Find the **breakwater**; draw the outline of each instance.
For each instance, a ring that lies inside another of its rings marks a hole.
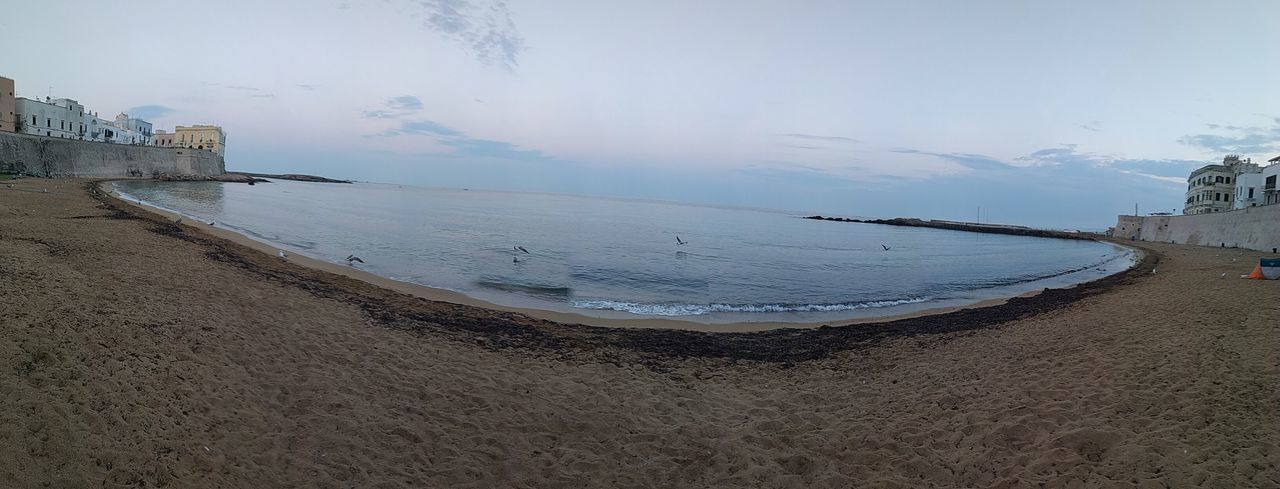
[[[983,233],[1052,238],[1092,240],[1098,238],[1095,234],[1038,229],[1021,226],[992,224],[985,224],[939,220],[926,220],[913,218],[874,219],[866,220],[816,215],[803,217],[805,219],[839,222],[847,222],[942,229]]]
[[[0,172],[25,174],[50,178],[95,177],[158,177],[167,175],[211,176],[225,174],[225,164],[222,156],[209,151],[181,148],[164,148],[91,142],[4,132],[0,132]]]

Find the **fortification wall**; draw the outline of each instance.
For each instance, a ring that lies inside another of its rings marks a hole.
[[[1175,216],[1119,216],[1114,233],[1115,238],[1197,245],[1235,247],[1266,251],[1280,247],[1280,205],[1268,205],[1217,213]]]
[[[137,146],[90,142],[4,132],[0,132],[0,172],[21,173],[52,178],[64,177],[152,177],[160,174],[209,176],[225,174],[225,165],[222,157],[210,151],[202,150]]]

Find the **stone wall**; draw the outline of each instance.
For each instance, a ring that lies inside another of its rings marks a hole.
[[[1280,247],[1280,204],[1247,208],[1227,212],[1193,215],[1140,217],[1136,216],[1119,216],[1114,232],[1115,238],[1209,246],[1237,247],[1256,250],[1269,251]]]
[[[0,132],[0,172],[21,173],[52,178],[65,177],[152,177],[160,174],[209,176],[225,174],[225,165],[222,156],[206,150],[148,147],[81,141],[4,132]]]

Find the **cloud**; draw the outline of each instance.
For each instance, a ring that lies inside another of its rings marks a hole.
[[[824,147],[818,146],[801,145],[793,144],[784,144],[783,146],[787,147],[810,150],[825,149]]]
[[[1094,132],[1100,132],[1100,129],[1097,128],[1086,124],[1080,124],[1079,127],[1086,130]]]
[[[1203,161],[1166,159],[1134,159],[1077,151],[1076,144],[1065,144],[1059,147],[1044,148],[1016,157],[1012,161],[1029,164],[1019,166],[982,155],[963,153],[939,153],[906,148],[892,149],[895,153],[929,155],[979,171],[1014,172],[1015,178],[1039,174],[1055,173],[1063,175],[1101,171],[1106,172],[1115,172],[1182,185],[1191,171],[1204,165]]]
[[[387,106],[395,110],[415,111],[424,109],[423,103],[417,97],[408,95],[393,97],[387,101]]]
[[[537,161],[554,159],[537,150],[531,150],[519,149],[514,145],[504,142],[481,139],[475,139],[464,137],[442,139],[441,143],[456,149],[454,156],[466,157],[489,158],[508,160],[514,160]]]
[[[831,136],[815,135],[796,133],[786,133],[778,135],[785,137],[808,140],[821,141],[842,142],[855,143],[859,142],[858,140],[841,136]]]
[[[401,136],[401,134],[410,134],[410,136],[462,136],[462,132],[428,120],[416,120],[416,122],[403,122],[396,128],[381,132],[378,136]]]
[[[1202,134],[1184,135],[1176,141],[1180,143],[1217,153],[1232,153],[1251,154],[1280,152],[1280,119],[1271,117],[1272,123],[1271,127],[1206,124],[1209,129],[1226,133],[1212,134]]]
[[[369,119],[394,119],[414,114],[424,109],[424,105],[418,97],[407,95],[393,97],[387,100],[382,107],[362,111],[362,117]]]
[[[518,56],[525,48],[523,39],[518,32],[505,2],[498,0],[418,0],[418,4],[424,11],[426,19],[425,25],[428,29],[462,44],[471,50],[476,59],[485,65],[498,66],[512,72],[518,64]]]
[[[218,86],[225,89],[243,93],[253,98],[276,99],[276,94],[265,92],[260,88],[249,86],[229,84],[209,83],[210,86]]]
[[[302,90],[309,91],[315,90],[318,86],[311,84],[295,84],[296,87]]]
[[[1221,153],[1242,153],[1246,154],[1269,153],[1280,151],[1280,134],[1274,133],[1254,133],[1237,136],[1229,136],[1209,134],[1187,135],[1178,139],[1179,143]]]
[[[441,144],[454,150],[452,152],[432,155],[437,156],[483,158],[506,160],[533,161],[559,161],[538,150],[521,149],[511,143],[470,137],[461,131],[449,127],[437,122],[428,120],[417,120],[415,121],[401,121],[399,126],[368,137],[426,136],[433,138]]]
[[[175,109],[166,106],[156,105],[145,105],[138,106],[128,109],[127,113],[134,117],[146,120],[161,118],[175,112]]]
[[[1015,167],[1011,165],[988,156],[978,154],[960,153],[940,153],[924,151],[908,148],[896,148],[889,151],[894,153],[905,154],[917,154],[933,156],[949,162],[954,163],[973,170],[1003,170]]]

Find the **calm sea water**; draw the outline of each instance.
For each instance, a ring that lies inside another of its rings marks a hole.
[[[557,195],[426,188],[378,184],[324,184],[284,181],[255,185],[202,182],[123,181],[114,184],[124,196],[237,231],[289,251],[339,263],[351,253],[366,261],[357,267],[397,280],[457,291],[502,305],[537,308],[607,317],[664,316],[710,323],[749,321],[821,321],[897,313],[962,304],[1093,279],[1128,268],[1134,257],[1125,249],[1102,243],[807,220],[781,212]]]

